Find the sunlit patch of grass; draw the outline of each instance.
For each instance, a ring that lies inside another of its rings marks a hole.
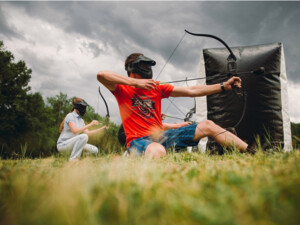
[[[122,157],[112,154],[93,157],[86,157],[75,163],[69,163],[67,157],[58,155],[44,159],[0,160],[0,224],[90,224],[226,224],[298,224],[300,217],[298,211],[300,207],[300,150],[289,153],[274,153],[270,154],[260,151],[254,156],[235,152],[222,155],[208,155],[196,153],[170,153],[164,159],[152,160],[142,157]]]

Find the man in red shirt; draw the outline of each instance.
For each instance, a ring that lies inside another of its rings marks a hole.
[[[238,77],[232,77],[225,82],[220,84],[189,86],[191,87],[181,86],[175,86],[168,84],[164,84],[160,85],[159,82],[152,79],[152,67],[156,64],[154,60],[146,57],[140,53],[133,53],[126,58],[125,63],[125,70],[127,71],[128,77],[109,71],[99,71],[96,78],[113,93],[117,100],[127,140],[127,147],[130,152],[134,150],[139,154],[144,154],[149,157],[158,158],[166,154],[166,149],[173,146],[179,147],[196,146],[201,138],[206,137],[210,137],[223,146],[234,146],[241,152],[245,152],[251,150],[246,143],[236,136],[222,128],[213,122],[208,120],[195,124],[165,131],[161,119],[161,102],[162,98],[175,97],[197,97],[209,95],[225,91],[231,91],[233,86],[241,88],[241,79]]]

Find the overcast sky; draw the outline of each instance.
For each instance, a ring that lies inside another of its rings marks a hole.
[[[280,42],[284,45],[288,83],[290,114],[292,122],[300,122],[300,78],[298,74],[300,70],[300,2],[0,2],[0,40],[4,41],[5,48],[15,55],[16,60],[24,60],[29,68],[33,70],[30,85],[33,92],[40,92],[44,98],[54,96],[61,92],[66,94],[70,97],[76,96],[84,98],[100,115],[105,116],[106,112],[104,104],[98,96],[97,89],[100,84],[96,79],[96,75],[99,70],[111,70],[126,75],[124,68],[124,60],[131,52],[141,52],[158,62],[154,68],[154,73],[158,74],[183,35],[185,28],[194,32],[212,34],[222,38],[231,47],[274,43]],[[196,77],[201,52],[202,48],[223,47],[216,41],[186,35],[168,64],[160,75],[159,80],[166,81]],[[120,118],[116,100],[111,93],[101,86],[104,95],[108,102],[112,121],[119,123]],[[183,104],[182,100],[177,103],[183,112],[188,112],[193,105],[193,99],[186,99]],[[177,115],[176,109],[171,109],[173,115]],[[179,118],[184,116],[178,111]]]

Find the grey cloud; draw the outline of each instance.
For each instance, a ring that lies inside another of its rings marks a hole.
[[[91,50],[95,58],[99,56],[102,51],[101,50],[96,43],[92,42],[90,44],[89,42],[89,47]]]
[[[211,3],[205,2],[204,5],[209,8],[209,11],[212,16],[208,18],[214,26],[213,27],[221,30],[223,38],[230,41],[227,43],[231,46],[253,45],[279,42],[283,43],[285,51],[287,70],[289,79],[299,83],[300,80],[298,74],[294,71],[299,71],[300,68],[296,64],[294,59],[300,54],[300,49],[296,47],[300,45],[299,35],[300,35],[299,25],[300,17],[300,2],[213,2]]]
[[[184,29],[196,32],[213,34],[220,37],[227,42],[230,47],[279,42],[283,43],[285,50],[288,78],[292,81],[299,83],[300,79],[298,72],[300,68],[298,60],[300,53],[299,27],[300,15],[300,2],[233,2],[1,2],[0,5],[24,9],[27,14],[35,18],[44,20],[63,30],[68,33],[84,35],[91,41],[82,44],[82,48],[91,52],[95,58],[107,53],[108,49],[112,49],[123,59],[132,52],[142,52],[151,57],[158,56],[155,70],[159,72],[184,33]],[[205,38],[192,37],[187,34],[168,64],[173,65],[180,72],[185,71],[188,77],[194,76],[199,61],[200,53],[203,48],[224,47],[217,41]],[[18,33],[13,27],[9,27],[4,12],[0,7],[0,34],[10,37],[22,38],[22,36],[17,37]],[[40,59],[34,59],[28,56],[33,69],[40,74],[46,73],[48,68]],[[175,73],[172,77],[177,78]],[[165,79],[162,74],[161,79]]]
[[[11,26],[7,23],[7,19],[4,12],[3,11],[2,7],[0,7],[0,24],[1,30],[0,34],[4,35],[5,36],[10,39],[10,38],[15,37],[21,39],[23,39],[23,37],[20,33],[13,25]]]
[[[54,63],[54,59],[52,58],[47,57],[47,58],[37,55],[33,52],[32,52],[28,49],[23,49],[19,51],[26,59],[26,63],[28,67],[32,69],[35,73],[39,75],[40,79],[43,79],[43,77],[50,76],[50,77],[59,78],[61,75],[62,74],[56,73],[52,69]]]
[[[84,42],[82,43],[83,49],[80,51],[84,52],[84,50],[86,50],[92,53],[95,59],[96,58],[100,55],[101,52],[102,54],[104,51],[104,49],[101,49],[97,43],[93,42],[89,42],[89,43]]]
[[[95,40],[92,44],[87,46],[96,58],[101,52],[96,43],[98,41],[112,47],[122,58],[134,51],[154,53],[161,55],[166,61],[178,42],[185,28],[197,32],[214,34],[221,37],[231,46],[253,45],[266,43],[283,42],[286,52],[287,64],[290,78],[298,82],[300,81],[295,71],[299,69],[298,65],[291,60],[298,56],[300,52],[295,46],[299,45],[299,31],[298,27],[300,2],[12,2],[7,4],[25,9],[27,13],[34,17],[44,20],[72,33],[84,35]],[[190,73],[198,62],[201,48],[222,47],[219,43],[203,38],[186,37],[174,55],[170,63],[177,67]],[[2,23],[5,30],[0,33],[8,35],[16,35],[13,29],[8,27],[3,18]],[[165,62],[158,62],[158,66],[162,66]]]

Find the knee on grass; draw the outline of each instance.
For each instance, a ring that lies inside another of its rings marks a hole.
[[[145,156],[151,158],[158,158],[162,157],[166,155],[166,149],[161,144],[157,143],[151,143],[147,148],[145,152]]]

